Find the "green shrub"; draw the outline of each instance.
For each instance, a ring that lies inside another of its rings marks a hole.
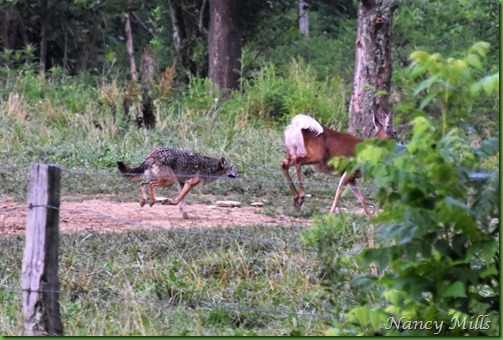
[[[425,111],[435,118],[439,118],[444,133],[451,127],[463,123],[473,125],[478,132],[488,134],[486,130],[492,130],[496,128],[496,116],[499,109],[499,72],[492,74],[486,74],[486,58],[491,46],[485,42],[477,42],[466,51],[458,58],[451,57],[445,58],[438,53],[429,53],[425,51],[416,51],[410,54],[411,65],[407,71],[409,80],[403,81],[403,74],[399,83],[409,90],[412,96],[410,99],[404,98],[404,102],[397,106],[397,110],[407,115],[413,110],[417,108],[420,112]],[[407,104],[408,100],[413,104]]]
[[[319,80],[311,65],[300,59],[299,61],[293,60],[288,64],[286,76],[282,76],[275,66],[271,63],[266,63],[253,79],[244,82],[245,97],[239,103],[245,106],[241,108],[242,114],[249,115],[263,119],[277,121],[284,123],[290,118],[301,112],[311,114],[325,124],[333,124],[340,128],[345,127],[348,119],[346,108],[347,91],[342,80],[335,77]],[[239,98],[239,94],[232,99]]]
[[[396,145],[392,142],[364,142],[357,149],[358,165],[364,175],[376,179],[377,199],[383,211],[370,222],[376,224],[377,248],[366,248],[359,254],[357,262],[324,256],[326,246],[343,251],[339,245],[340,233],[333,229],[331,238],[324,236],[320,255],[334,270],[347,271],[356,267],[356,263],[368,265],[373,264],[382,272],[376,279],[363,279],[384,298],[371,304],[361,298],[345,315],[344,320],[329,331],[330,334],[343,335],[383,333],[387,335],[499,335],[499,202],[498,171],[493,160],[499,157],[499,137],[482,141],[479,146],[473,148],[461,130],[453,129],[446,133],[426,118],[418,117],[413,122],[413,134],[408,146]],[[404,321],[412,321],[431,326],[425,329],[410,327]],[[428,321],[443,322],[443,329],[434,328]],[[332,225],[339,226],[344,222],[344,217],[337,216]],[[404,318],[399,328],[392,322]],[[363,278],[358,276],[352,280],[356,284]],[[479,324],[475,325],[475,317],[479,317]]]
[[[353,242],[343,243],[348,217],[338,215],[331,219],[317,221],[304,239],[310,244],[318,246],[318,252],[327,269],[326,283],[329,288],[328,299],[336,301],[339,293],[332,288],[350,280],[349,290],[355,299],[348,305],[339,306],[333,303],[335,313],[342,316],[337,324],[326,332],[332,335],[495,335],[499,334],[499,169],[499,136],[487,131],[483,132],[490,137],[480,137],[475,130],[464,123],[476,104],[499,89],[499,80],[493,76],[482,76],[481,59],[488,47],[486,43],[477,43],[460,59],[444,59],[439,55],[419,51],[412,54],[411,75],[421,80],[415,91],[420,109],[405,107],[419,115],[412,122],[412,137],[407,145],[396,144],[392,141],[366,141],[357,146],[356,160],[345,161],[345,165],[360,169],[364,178],[373,178],[377,189],[376,197],[381,213],[370,221],[375,227],[378,246],[365,248],[360,240],[360,250]],[[433,104],[440,110],[440,115],[427,118],[421,109]],[[370,276],[364,272],[370,266],[381,273],[376,276]],[[359,254],[354,257],[343,254]]]

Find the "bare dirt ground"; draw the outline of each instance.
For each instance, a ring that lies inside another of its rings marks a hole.
[[[279,214],[265,214],[266,207],[241,206],[232,208],[226,207],[219,207],[210,203],[206,204],[196,203],[187,204],[186,209],[191,219],[183,219],[178,207],[155,204],[152,208],[147,205],[142,208],[138,202],[116,202],[98,199],[79,201],[67,201],[61,202],[59,227],[61,232],[83,232],[98,231],[103,232],[153,228],[185,228],[222,227],[256,225],[291,225],[308,224],[310,219],[287,216]],[[28,209],[26,204],[0,202],[0,237],[7,236],[23,235],[26,227],[26,220]]]

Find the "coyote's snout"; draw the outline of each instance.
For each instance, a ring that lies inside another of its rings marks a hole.
[[[219,178],[226,177],[234,178],[238,176],[238,173],[232,165],[223,158],[219,159],[203,156],[195,152],[173,149],[165,147],[158,147],[151,152],[139,166],[131,168],[120,161],[116,162],[120,172],[125,176],[132,178],[143,176],[147,178],[148,182],[141,183],[140,187],[141,195],[140,205],[143,207],[147,200],[147,186],[149,187],[150,195],[149,205],[152,206],[156,202],[155,187],[169,187],[176,183],[179,183],[179,195],[175,200],[167,199],[161,203],[167,205],[178,205],[185,219],[189,218],[185,208],[185,197],[190,190],[199,183],[209,183]]]

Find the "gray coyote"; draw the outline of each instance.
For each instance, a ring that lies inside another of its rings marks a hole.
[[[139,166],[131,168],[120,161],[117,162],[120,173],[129,178],[137,178],[143,176],[147,177],[147,182],[141,183],[140,187],[141,195],[140,206],[143,207],[147,200],[147,186],[149,187],[150,193],[150,198],[149,205],[152,206],[156,202],[155,187],[169,187],[176,183],[179,185],[179,195],[175,200],[167,199],[162,202],[163,205],[179,205],[179,207],[184,219],[190,218],[185,210],[185,202],[184,198],[193,187],[202,182],[203,184],[211,182],[219,178],[227,177],[234,178],[238,176],[236,169],[228,162],[223,158],[220,159],[203,156],[195,152],[173,149],[165,147],[156,147]]]

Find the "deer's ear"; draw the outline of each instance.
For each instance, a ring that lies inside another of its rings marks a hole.
[[[220,160],[220,163],[221,167],[225,167],[227,163],[227,162],[223,156]]]

